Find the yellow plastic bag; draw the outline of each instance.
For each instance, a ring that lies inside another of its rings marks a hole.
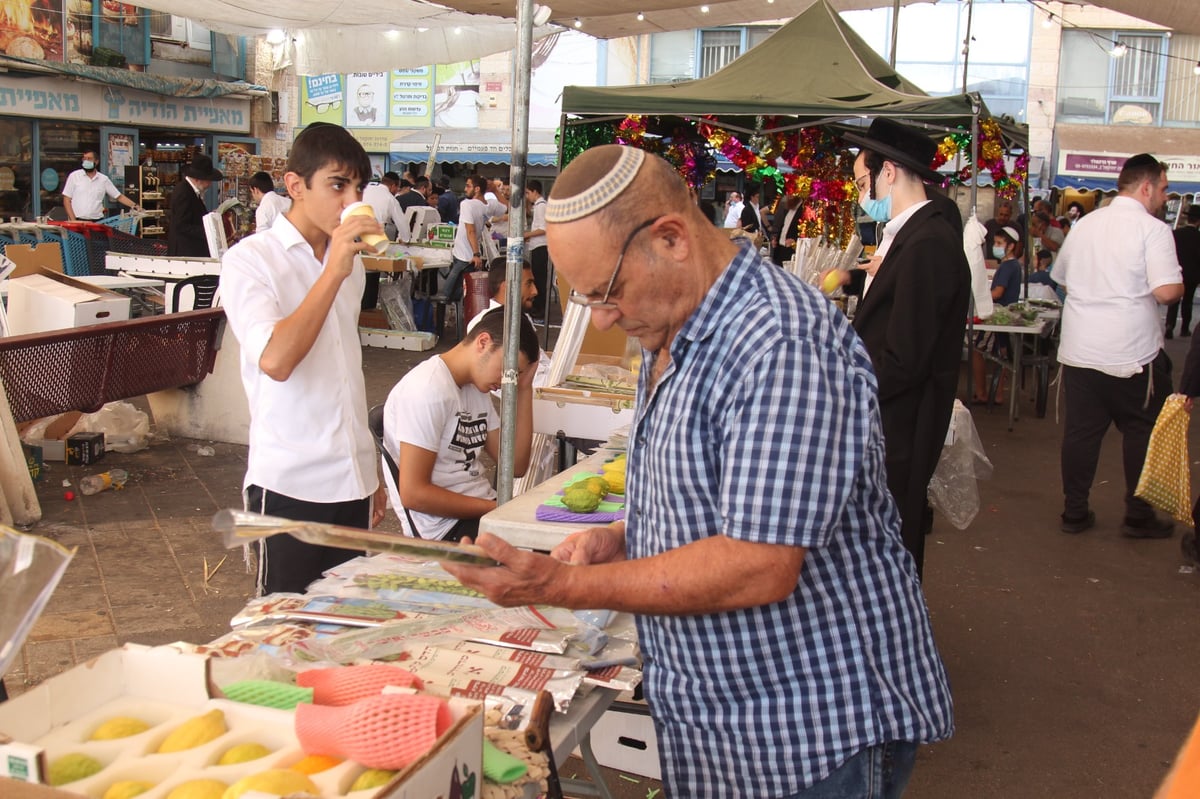
[[[1189,414],[1185,408],[1186,396],[1182,394],[1172,394],[1166,399],[1150,436],[1146,457],[1135,495],[1157,508],[1171,515],[1173,519],[1189,526],[1193,526],[1187,437]]]

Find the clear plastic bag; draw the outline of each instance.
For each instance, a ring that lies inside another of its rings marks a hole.
[[[75,552],[48,539],[33,535],[22,534],[10,528],[0,526],[0,606],[6,609],[0,618],[0,678],[5,674],[50,598]]]
[[[413,332],[417,331],[412,302],[412,294],[413,276],[411,272],[403,272],[392,279],[382,281],[379,290],[379,301],[391,329],[406,332]]]
[[[952,441],[944,447],[934,474],[928,488],[928,495],[931,505],[945,516],[955,528],[962,530],[967,528],[978,513],[980,502],[977,480],[990,479],[993,466],[985,454],[969,410],[956,399],[951,422]]]
[[[150,424],[148,415],[128,402],[119,401],[106,404],[97,412],[83,415],[69,432],[68,436],[85,432],[103,432],[105,437],[105,450],[123,453],[132,453],[145,449],[148,445]]]

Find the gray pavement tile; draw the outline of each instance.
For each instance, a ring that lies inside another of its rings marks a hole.
[[[95,607],[89,609],[54,613],[44,612],[38,620],[30,634],[29,639],[35,642],[44,642],[74,639],[83,636],[95,636],[114,632],[113,623],[107,608]]]
[[[122,642],[129,641],[140,643],[148,643],[150,637],[176,630],[201,627],[204,623],[190,601],[186,599],[177,604],[161,606],[125,606],[113,608],[113,621],[117,636]]]
[[[108,600],[114,612],[132,607],[185,607],[192,604],[193,598],[176,573],[164,573],[160,579],[138,585],[126,580],[119,587],[108,591]]]

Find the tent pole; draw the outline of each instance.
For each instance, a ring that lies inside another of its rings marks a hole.
[[[973,0],[967,0],[968,15],[967,20],[966,33],[964,37],[962,54],[963,56],[963,79],[962,90],[963,94],[967,94],[968,80],[968,70],[973,14]]]
[[[506,258],[505,340],[502,381],[501,422],[501,447],[497,478],[497,503],[502,504],[512,499],[514,476],[518,369],[522,307],[521,294],[524,256],[526,161],[527,161],[533,13],[533,0],[517,0],[517,42],[514,82],[513,115],[510,181],[511,190]]]
[[[901,5],[900,0],[894,0],[892,16],[891,37],[889,56],[889,64],[894,70],[897,62],[898,30],[899,14]]]

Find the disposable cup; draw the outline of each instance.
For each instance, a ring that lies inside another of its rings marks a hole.
[[[360,239],[373,249],[376,254],[384,254],[390,242],[387,237],[381,234],[363,234]],[[341,215],[341,221],[345,221],[349,216],[360,215],[374,217],[374,210],[372,206],[364,202],[355,202],[344,209]]]

